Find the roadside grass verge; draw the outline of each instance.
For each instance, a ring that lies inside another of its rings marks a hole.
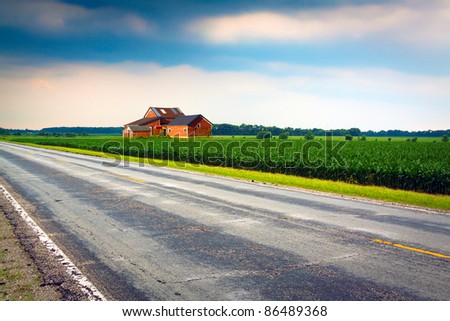
[[[181,170],[185,170],[202,173],[263,183],[299,188],[348,196],[415,206],[448,211],[450,208],[450,196],[421,193],[411,191],[399,190],[376,186],[365,186],[342,182],[301,177],[297,176],[238,169],[223,167],[218,167],[165,160],[146,159],[130,156],[121,156],[121,162],[126,161],[136,163],[145,163],[150,165],[167,167]],[[13,143],[48,149],[93,156],[109,159],[113,162],[118,160],[119,155],[101,152],[65,147],[40,145],[31,143],[25,143],[13,142]]]
[[[0,207],[0,301],[14,301],[55,300],[56,298],[53,289],[42,287],[43,281],[42,276],[34,262],[29,255],[24,249],[14,232],[14,228],[7,219],[4,213],[4,208],[1,204]],[[3,202],[0,199],[0,204]]]

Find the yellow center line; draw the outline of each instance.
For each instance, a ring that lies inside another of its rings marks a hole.
[[[125,179],[140,183],[144,183],[147,181],[140,179],[124,175],[121,175],[121,177],[125,178]]]
[[[450,256],[443,254],[426,250],[418,248],[408,246],[400,244],[387,241],[385,241],[378,239],[373,239],[373,243],[374,242],[382,244],[395,246],[395,247],[412,251],[437,257],[442,258],[450,258]]]
[[[385,244],[388,245],[392,245],[392,242],[380,240],[381,239],[374,239],[373,241],[377,243]]]

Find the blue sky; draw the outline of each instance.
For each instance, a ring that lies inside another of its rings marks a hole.
[[[358,127],[364,130],[398,129],[415,130],[450,128],[450,2],[445,0],[373,1],[354,0],[338,1],[233,1],[106,1],[0,0],[0,127],[38,129],[50,126],[118,126],[141,117],[148,106],[179,106],[187,114],[202,113],[214,123],[243,123],[310,128],[316,127],[328,129]]]

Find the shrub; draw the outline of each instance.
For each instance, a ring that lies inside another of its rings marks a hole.
[[[271,133],[267,131],[260,131],[256,136],[257,139],[267,139],[271,137]]]
[[[310,131],[306,133],[304,137],[306,140],[314,140],[314,134]]]
[[[449,139],[448,134],[447,136],[446,134],[442,136],[442,142],[446,143],[447,141],[448,143]]]
[[[288,139],[289,135],[289,132],[284,132],[279,134],[279,139]]]
[[[351,141],[353,138],[353,136],[349,134],[346,134],[345,137],[346,142],[347,141]]]

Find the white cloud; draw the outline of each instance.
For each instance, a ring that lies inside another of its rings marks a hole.
[[[290,64],[281,62],[271,62],[264,64],[268,71],[284,75],[290,79],[292,85],[296,84],[296,88],[303,91],[314,90],[318,90],[329,95],[341,96],[345,95],[353,97],[360,96],[364,99],[370,99],[381,101],[388,99],[383,97],[406,97],[410,96],[419,97],[446,97],[450,102],[450,77],[445,77],[418,75],[405,73],[385,68],[349,68],[327,67],[317,67],[311,66]]]
[[[450,111],[447,105],[450,98],[450,78],[421,77],[384,70],[325,69],[277,64],[272,64],[270,68],[295,70],[296,76],[271,76],[249,72],[227,72],[207,71],[187,65],[167,67],[146,63],[123,63],[119,64],[60,64],[43,67],[18,67],[0,68],[0,127],[39,128],[51,126],[118,126],[141,117],[148,106],[179,106],[187,114],[201,113],[213,122],[218,123],[226,122],[236,124],[244,123],[309,128],[315,127],[328,128],[359,127],[363,129],[438,129],[447,127],[450,122]],[[339,84],[336,90],[332,84]]]
[[[352,40],[370,37],[375,37],[381,40],[390,40],[419,45],[428,45],[441,46],[450,44],[450,2],[443,0],[429,0],[427,1],[406,1],[399,3],[372,5],[346,6],[329,9],[312,9],[286,13],[280,12],[259,11],[233,15],[203,18],[190,22],[187,27],[189,31],[199,35],[203,40],[213,43],[231,43],[277,41],[308,43],[338,40]]]
[[[18,27],[33,32],[59,34],[65,34],[69,33],[78,34],[85,34],[93,31],[98,32],[108,32],[116,34],[131,33],[142,35],[150,34],[154,32],[155,26],[136,14],[115,9],[109,8],[102,8],[92,9],[73,4],[64,3],[53,0],[17,0],[13,1],[0,1],[0,26]]]

